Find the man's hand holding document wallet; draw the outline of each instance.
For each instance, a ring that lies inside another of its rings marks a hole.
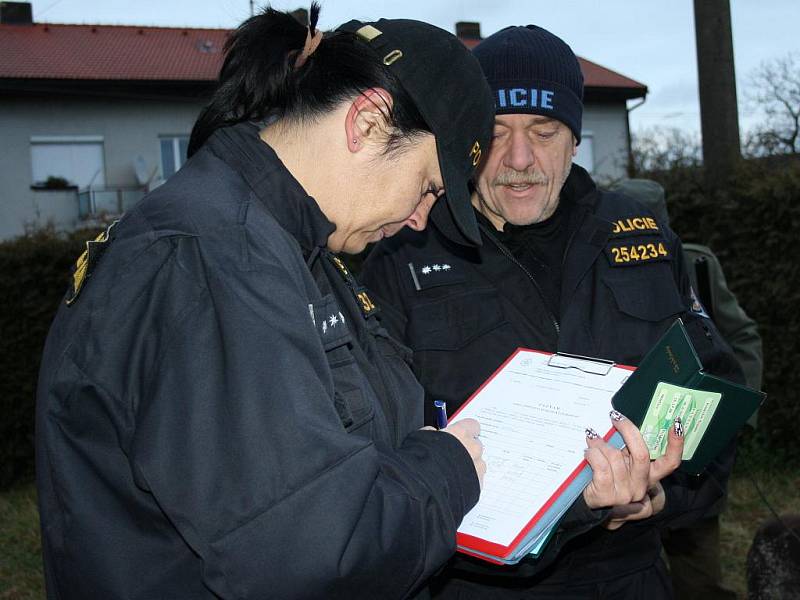
[[[487,470],[479,503],[465,516],[458,530],[458,550],[498,564],[514,564],[528,554],[537,555],[555,530],[559,520],[592,480],[592,471],[585,459],[587,429],[591,428],[616,449],[625,445],[608,415],[613,408],[630,417],[635,425],[649,427],[644,437],[649,444],[651,458],[662,453],[668,430],[681,413],[694,438],[688,438],[682,454],[693,472],[698,472],[716,455],[762,401],[764,395],[704,374],[679,320],[647,355],[638,370],[604,361],[519,348],[472,396],[452,418],[473,418],[480,422]],[[678,361],[678,369],[668,357],[669,373],[665,373],[663,356],[671,356]],[[658,408],[647,413],[653,397]],[[673,453],[673,469],[679,457]]]

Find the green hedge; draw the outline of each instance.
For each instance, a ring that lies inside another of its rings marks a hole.
[[[33,476],[35,393],[40,358],[48,329],[69,282],[72,265],[84,247],[83,241],[95,237],[96,231],[84,231],[65,237],[56,235],[52,230],[44,230],[0,244],[0,312],[0,404],[0,488],[6,488],[15,481]]]
[[[682,169],[639,175],[659,180],[665,188],[672,226],[684,241],[701,243],[710,247],[719,258],[731,288],[748,314],[757,321],[763,341],[765,362],[763,387],[769,397],[759,416],[758,435],[767,447],[788,457],[800,458],[800,446],[797,442],[796,426],[800,419],[800,370],[796,367],[800,356],[800,182],[800,156],[746,161],[733,176],[731,188],[725,193],[710,194],[706,192],[700,169]]]
[[[764,388],[770,397],[761,413],[758,434],[766,446],[788,457],[800,457],[795,428],[800,419],[800,370],[795,366],[800,357],[800,255],[797,248],[800,237],[800,160],[747,162],[735,175],[731,192],[716,200],[705,191],[700,170],[679,169],[639,175],[659,180],[666,190],[673,227],[684,240],[708,244],[720,258],[731,287],[749,314],[758,321],[765,350]],[[41,353],[49,325],[68,285],[72,265],[83,249],[85,240],[93,238],[97,231],[82,231],[65,238],[48,230],[0,244],[0,303],[0,488],[32,476],[35,389]]]

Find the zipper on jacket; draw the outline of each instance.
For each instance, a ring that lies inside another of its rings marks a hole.
[[[491,233],[485,225],[479,224],[480,228],[505,257],[520,268],[524,272],[535,288],[542,299],[542,303],[553,326],[557,335],[560,336],[560,326],[558,321],[548,307],[543,293],[540,287],[532,275],[526,267],[514,257],[512,253]]]

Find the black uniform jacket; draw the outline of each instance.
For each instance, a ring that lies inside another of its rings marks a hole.
[[[472,462],[462,445],[451,435],[423,430],[422,390],[405,362],[407,349],[392,341],[371,314],[369,299],[324,246],[333,226],[248,123],[220,131],[166,184],[148,196],[111,230],[111,239],[94,258],[81,293],[72,305],[61,307],[47,340],[39,383],[37,417],[37,472],[48,598],[158,599],[243,598],[400,598],[410,595],[453,553],[456,525],[477,500],[479,488]]]
[[[561,202],[571,202],[568,240],[563,262],[559,318],[547,309],[536,280],[499,239],[499,234],[481,216],[482,248],[467,248],[450,243],[434,227],[420,233],[407,231],[378,245],[368,257],[361,277],[383,306],[382,322],[414,350],[414,370],[427,391],[426,408],[435,399],[444,399],[453,411],[518,347],[604,358],[634,367],[677,317],[682,318],[705,366],[713,373],[740,380],[740,369],[709,319],[691,309],[693,302],[678,237],[640,204],[624,196],[599,191],[583,168],[574,165],[561,194]],[[721,494],[732,456],[726,456],[723,465],[715,465],[714,481],[704,477],[690,482],[676,474],[666,481],[667,505],[660,515],[638,524],[629,523],[614,533],[599,528],[575,538],[551,568],[540,576],[553,583],[602,581],[648,567],[659,557],[660,541],[655,523],[683,523],[699,517]],[[542,559],[511,568],[486,567],[478,561],[465,558],[456,561],[457,568],[501,576],[528,576],[542,571],[569,539],[596,526],[607,514],[603,511],[589,511],[580,499],[567,516]]]

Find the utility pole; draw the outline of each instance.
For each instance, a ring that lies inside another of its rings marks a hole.
[[[703,152],[703,158],[707,184],[711,193],[725,188],[734,169],[741,158],[730,8],[729,0],[694,0],[694,8]]]
[[[249,0],[250,11],[250,15],[251,17],[254,16],[254,0]]]

